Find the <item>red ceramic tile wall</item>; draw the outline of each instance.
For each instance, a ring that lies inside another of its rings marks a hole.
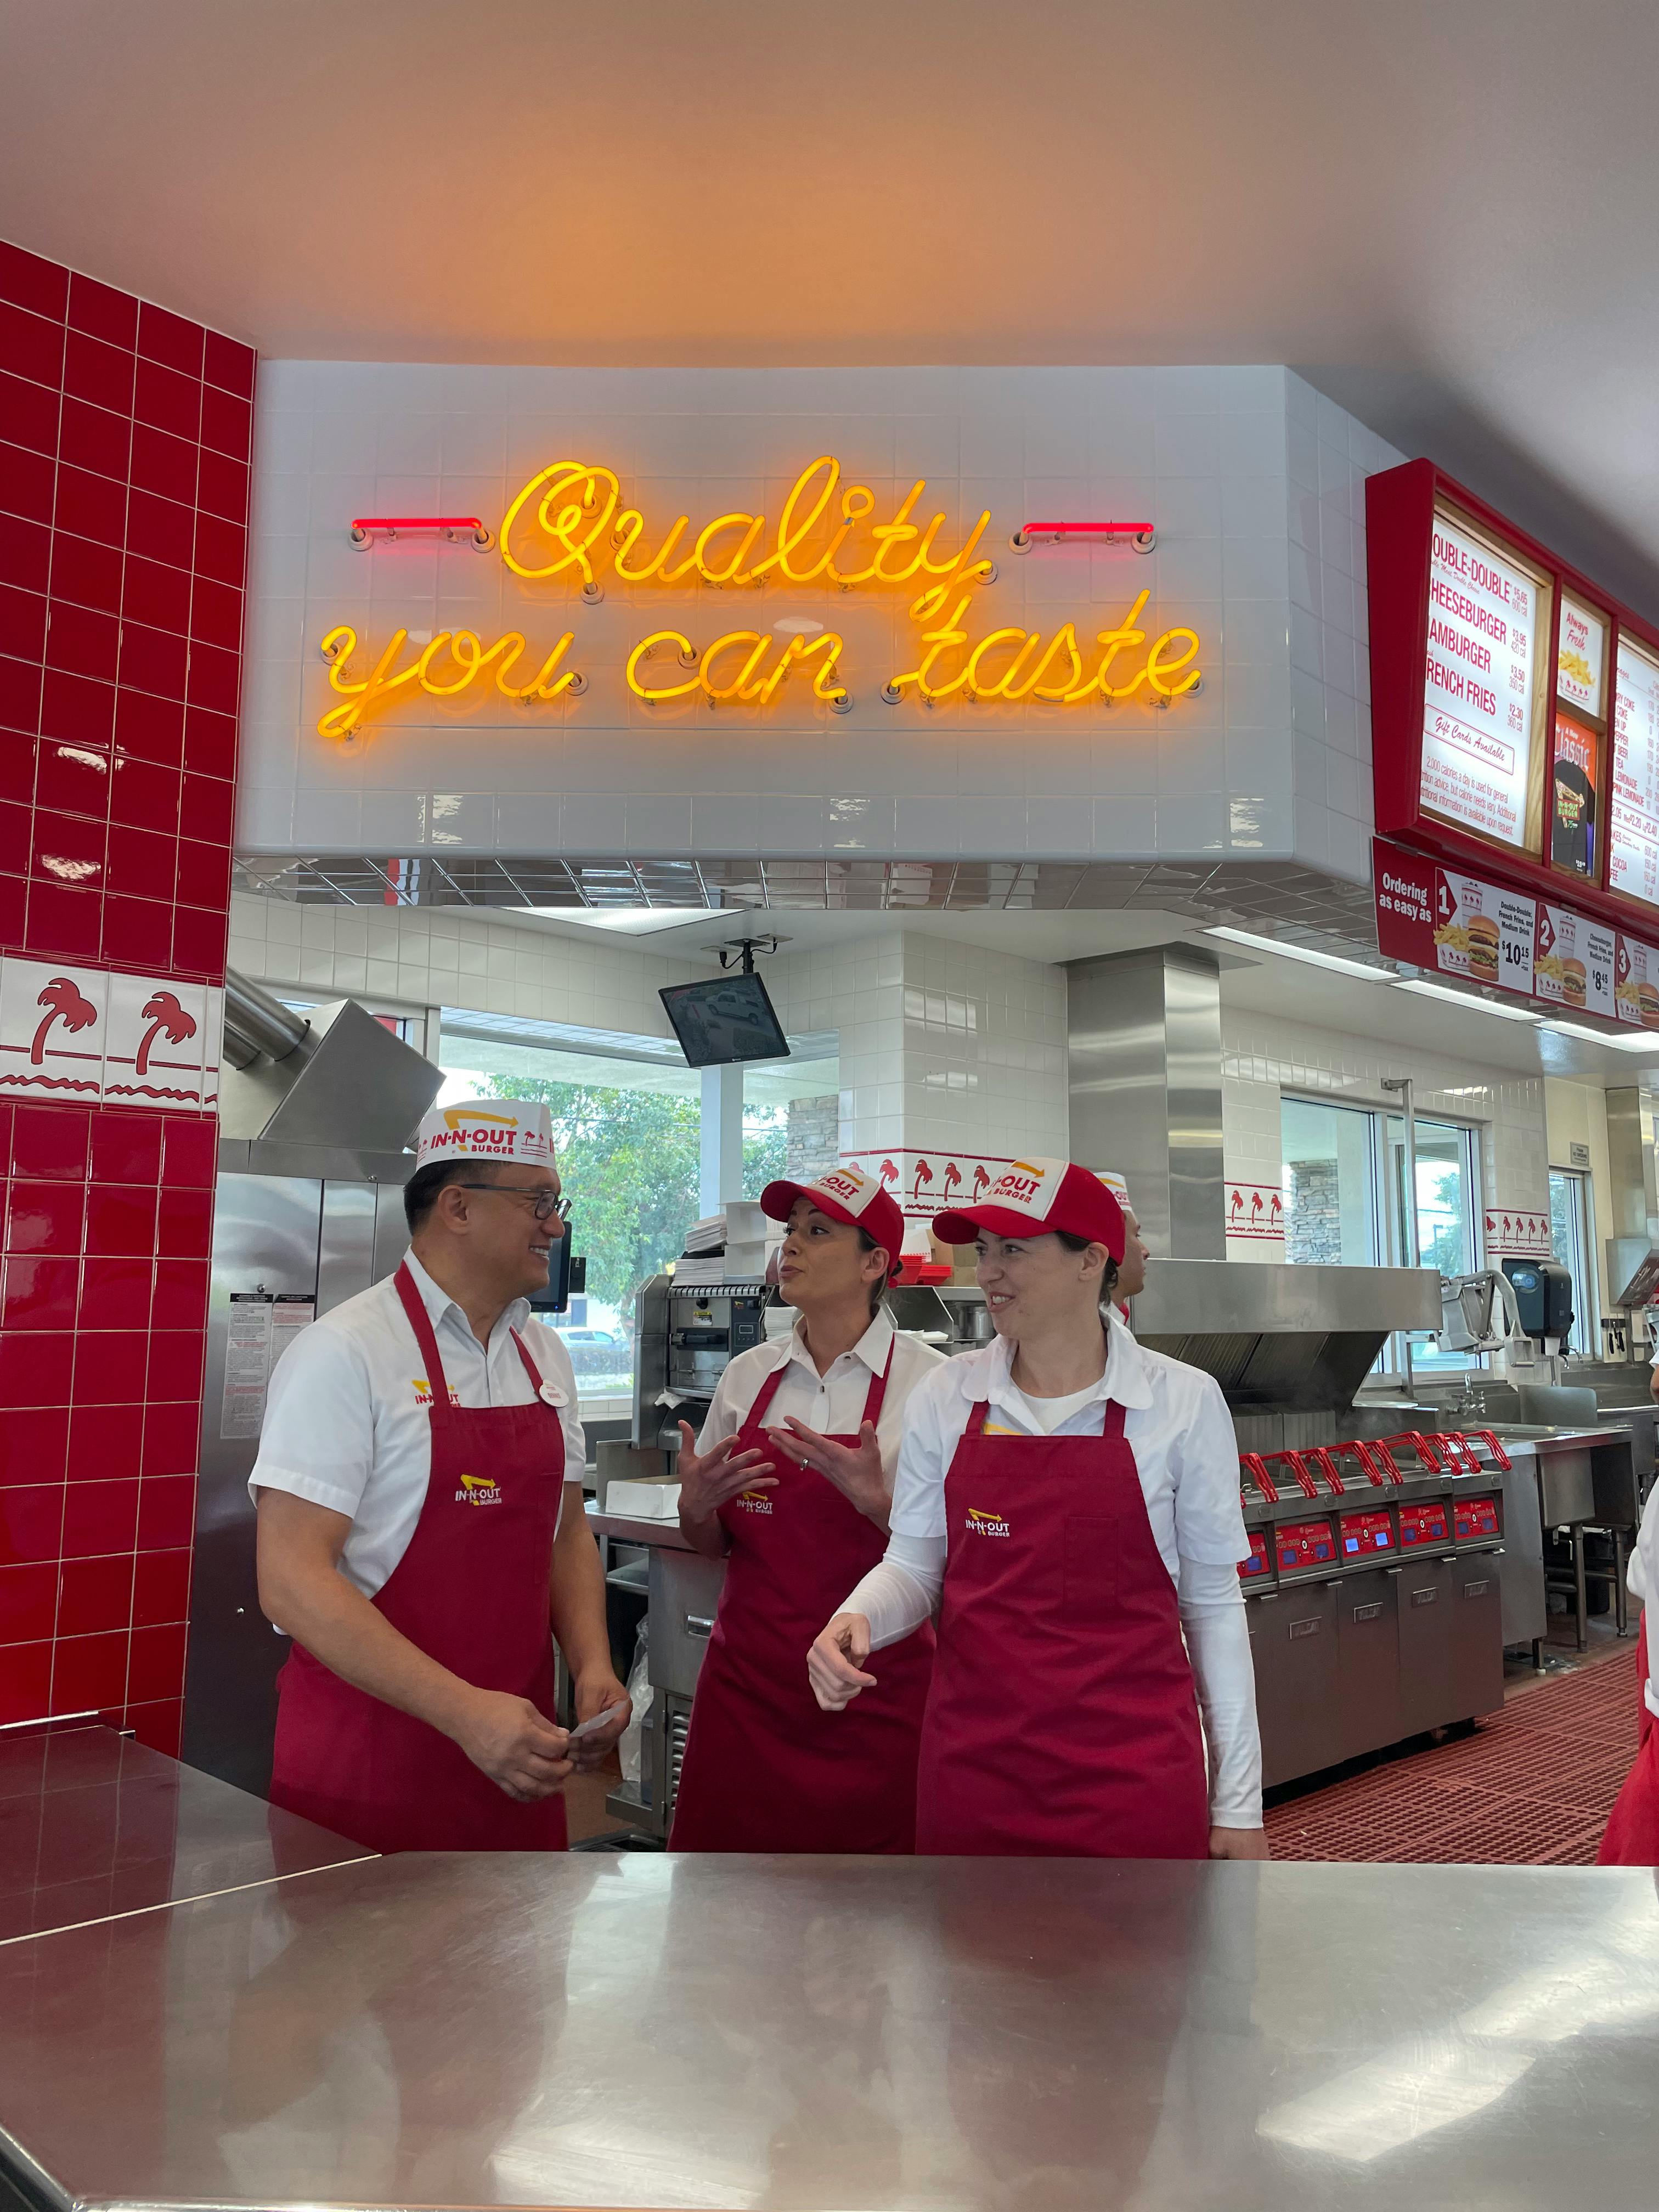
[[[254,371],[252,350],[160,308],[0,242],[0,951],[218,983],[222,977],[228,909]],[[210,1119],[0,1101],[0,1723],[87,1709],[119,1715],[158,1749],[177,1751],[182,1698],[216,1148]]]

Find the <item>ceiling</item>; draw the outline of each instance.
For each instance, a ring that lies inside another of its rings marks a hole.
[[[1652,222],[1659,149],[1648,114],[1659,56],[1659,13],[1648,0],[1395,0],[1370,8],[1320,0],[1169,0],[1152,9],[1109,0],[844,0],[817,12],[744,0],[623,0],[587,9],[555,0],[0,0],[0,233],[284,356],[578,363],[775,364],[1289,362],[1407,452],[1428,452],[1611,587],[1659,615],[1659,226]]]
[[[1427,1056],[1489,1071],[1570,1078],[1605,1086],[1630,1085],[1659,1072],[1659,1037],[1611,1046],[1498,1012],[1474,991],[1435,997],[1358,978],[1286,954],[1218,939],[1174,913],[1073,910],[1038,913],[847,912],[790,911],[688,915],[671,910],[538,916],[492,907],[489,920],[561,936],[647,946],[655,955],[713,969],[720,949],[749,936],[763,942],[776,934],[783,957],[893,932],[942,939],[1039,962],[1064,962],[1179,941],[1202,945],[1218,958],[1223,1011],[1231,1018],[1257,1013],[1351,1037],[1357,1032],[1380,1046],[1399,1048],[1404,1063]]]

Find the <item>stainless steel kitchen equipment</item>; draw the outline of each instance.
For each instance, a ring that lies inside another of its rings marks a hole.
[[[1494,1439],[1410,1434],[1242,1457],[1242,1492],[1252,1555],[1242,1572],[1255,1664],[1266,1784],[1271,1787],[1426,1731],[1495,1711],[1503,1702],[1501,1586],[1503,1447]]]
[[[261,1796],[269,1785],[276,1675],[288,1650],[258,1606],[253,1510],[247,1494],[270,1372],[297,1328],[393,1271],[408,1245],[401,1191],[415,1164],[404,1146],[442,1084],[441,1073],[351,1000],[299,1015],[234,974],[228,978],[221,1126],[183,1743],[190,1764]]]
[[[697,1424],[728,1360],[763,1340],[763,1313],[771,1293],[760,1279],[707,1287],[676,1288],[670,1275],[650,1278],[637,1291],[635,1304],[635,1382],[632,1438],[635,1446],[678,1449],[678,1422],[682,1416]]]
[[[148,1912],[173,1903],[373,1856],[355,1844],[155,1751],[107,1726],[70,1723],[0,1735],[0,1945],[118,1914]]]
[[[1594,1869],[1013,1860],[511,1855],[404,1856],[317,1873],[0,1948],[0,2165],[21,2201],[49,2212],[256,2205],[276,2212],[540,2206],[883,2208],[884,2212],[1133,2206],[1136,2212],[1387,2212],[1477,2206],[1532,2212],[1650,2203],[1652,2031],[1659,2014],[1659,1904],[1648,1871]],[[646,2056],[648,2084],[623,2094]]]

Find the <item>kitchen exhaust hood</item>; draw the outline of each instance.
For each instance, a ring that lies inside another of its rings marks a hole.
[[[442,1072],[349,998],[319,1006],[309,1016],[296,1012],[233,970],[227,973],[219,1122],[221,1139],[317,1147],[361,1154],[401,1154],[442,1085]]]

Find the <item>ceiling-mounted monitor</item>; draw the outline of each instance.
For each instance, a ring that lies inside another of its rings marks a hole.
[[[789,1047],[761,977],[754,973],[735,973],[709,980],[661,988],[659,994],[689,1065],[695,1067],[789,1057]]]

